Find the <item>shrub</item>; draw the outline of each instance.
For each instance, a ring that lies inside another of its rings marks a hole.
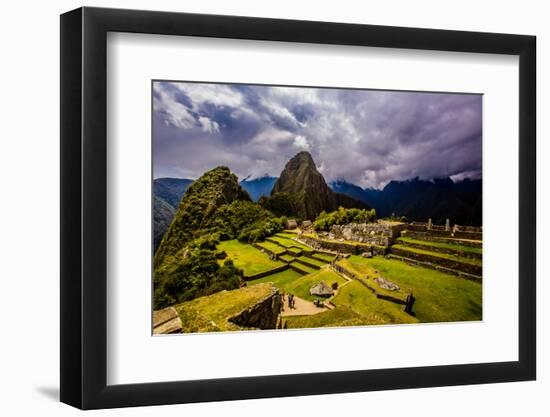
[[[262,220],[256,222],[244,228],[240,233],[238,237],[239,241],[243,242],[252,243],[263,240],[267,237],[271,236],[283,230],[285,226],[286,222],[286,217],[275,218],[277,217],[273,217]]]
[[[156,270],[154,276],[154,308],[159,309],[198,297],[211,294],[223,290],[238,289],[243,275],[241,270],[237,269],[230,260],[226,260],[221,267],[218,262],[219,252],[209,249],[201,248],[201,246],[212,244],[213,240],[201,238],[191,242],[187,249],[165,260],[163,267]]]
[[[287,216],[291,217],[296,215],[296,198],[297,197],[285,192],[280,192],[268,197],[262,196],[258,202],[261,206],[268,210],[277,216]]]
[[[372,221],[376,219],[376,212],[374,208],[370,210],[353,208],[347,209],[339,206],[338,210],[328,213],[324,211],[320,213],[316,220],[314,221],[313,226],[315,230],[329,230],[334,225],[339,225],[351,223],[364,223]]]

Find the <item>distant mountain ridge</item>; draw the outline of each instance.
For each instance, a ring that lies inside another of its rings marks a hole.
[[[154,250],[155,252],[163,236],[170,225],[183,195],[193,180],[176,178],[158,178],[153,181],[153,238]]]
[[[455,183],[449,178],[434,179],[430,181],[414,178],[406,181],[391,181],[381,190],[365,189],[341,180],[331,183],[331,187],[336,191],[346,194],[358,199],[375,208],[379,217],[387,217],[393,214],[397,216],[406,216],[409,221],[425,221],[430,217],[435,224],[444,224],[448,217],[452,223],[478,226],[482,224],[482,180],[466,179]]]
[[[337,209],[340,205],[346,207],[375,208],[379,217],[395,216],[406,216],[409,221],[425,221],[430,217],[435,224],[444,224],[447,217],[453,223],[478,226],[482,224],[482,180],[467,179],[455,183],[449,178],[426,180],[415,178],[403,181],[391,181],[381,190],[360,187],[344,180],[335,181],[328,184],[317,170],[314,161],[308,153],[304,152],[295,156],[296,160],[282,171],[280,178],[265,176],[259,178],[240,180],[239,185],[250,195],[251,199],[278,214],[292,216],[297,214],[293,208],[288,206],[296,205],[298,211],[303,219],[312,219],[323,209],[328,211]],[[158,178],[153,181],[153,221],[154,247],[155,251],[172,221],[185,191],[194,180],[177,178]]]

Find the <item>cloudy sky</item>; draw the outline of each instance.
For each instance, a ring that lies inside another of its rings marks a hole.
[[[153,86],[153,133],[154,177],[197,178],[206,171],[220,165],[226,165],[241,179],[247,177],[278,176],[289,158],[304,149],[311,153],[319,170],[328,182],[340,179],[365,187],[381,188],[391,180],[402,180],[417,177],[428,179],[449,176],[454,179],[481,178],[482,160],[482,96],[475,95],[338,89],[279,87],[154,81]]]

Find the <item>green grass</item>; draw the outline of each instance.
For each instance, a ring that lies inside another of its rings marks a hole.
[[[291,269],[287,269],[287,270],[273,274],[269,275],[265,277],[247,282],[247,286],[251,286],[257,284],[270,282],[274,284],[278,288],[285,289],[287,285],[298,279],[302,277],[301,274]]]
[[[359,326],[366,325],[385,324],[375,317],[366,317],[359,314],[348,307],[343,307],[339,307],[319,314],[306,316],[290,316],[284,318],[288,328],[309,328],[332,327]]]
[[[301,249],[297,248],[289,247],[288,249],[287,247],[287,252],[290,252],[296,255],[298,255],[304,252]]]
[[[306,256],[302,256],[297,259],[302,260],[307,263],[321,267],[327,264],[327,262],[312,258]]]
[[[236,240],[222,241],[218,246],[218,250],[224,250],[227,254],[227,259],[231,259],[237,268],[243,270],[245,276],[249,276],[270,270],[279,266],[283,265],[283,262],[270,260],[268,255],[248,244],[242,243]],[[224,260],[220,260],[220,264],[224,262]]]
[[[438,271],[418,266],[412,266],[402,261],[380,257],[368,259],[357,256],[350,256],[347,260],[357,270],[367,274],[377,271],[384,277],[399,285],[404,292],[412,291],[416,299],[413,309],[420,322],[427,322],[472,321],[482,319],[482,286],[478,283],[463,279]]]
[[[340,289],[338,293],[331,301],[336,305],[335,309],[314,315],[306,316],[295,316],[285,317],[288,328],[302,328],[333,327],[409,323],[415,323],[419,320],[402,311],[403,306],[387,301],[379,299],[368,289],[357,281],[352,281]],[[312,286],[314,282],[309,275],[295,282],[294,285],[298,286],[300,281],[305,281],[306,277],[312,282]]]
[[[244,287],[236,290],[219,292],[209,296],[200,297],[188,302],[185,302],[175,306],[181,320],[184,333],[193,332],[208,332],[238,330],[244,329],[228,321],[228,319],[268,296],[272,290],[272,285],[266,283],[249,287]]]
[[[331,286],[335,281],[340,287],[347,281],[339,275],[331,271],[324,269],[326,270],[320,270],[315,273],[308,274],[288,283],[284,288],[285,292],[294,294],[301,298],[309,301],[313,301],[317,299],[323,300],[327,298],[311,296],[309,291],[312,286],[322,281],[324,281],[327,285]]]
[[[336,281],[340,287],[345,283],[345,279],[333,272],[328,270],[322,270],[311,273],[307,275],[302,275],[293,270],[289,269],[282,272],[276,273],[247,283],[248,287],[258,284],[271,283],[276,287],[287,293],[291,293],[306,300],[311,301],[318,299],[325,300],[321,297],[311,296],[309,292],[310,288],[321,281],[331,285]]]
[[[282,260],[286,262],[291,262],[295,260],[296,258],[290,255],[281,255],[283,256],[278,257]]]
[[[313,249],[309,248],[309,247],[294,240],[285,237],[281,237],[279,234],[268,238],[270,239],[277,242],[278,243],[286,248],[295,247],[307,252],[313,252]]]
[[[318,271],[318,270],[307,266],[296,262],[293,262],[292,265],[293,266],[304,272],[304,274],[308,274],[313,273]]]
[[[482,254],[482,248],[480,247],[465,246],[461,245],[443,242],[421,240],[408,237],[401,237],[397,239],[398,243],[400,241],[408,243],[434,247],[443,249],[447,249],[455,251],[460,251],[465,253],[469,253]]]
[[[274,235],[276,236],[286,238],[292,238],[297,237],[297,234],[293,233],[281,232]]]
[[[267,241],[264,242],[258,242],[258,245],[278,255],[284,253],[285,249],[274,243]]]
[[[480,259],[466,258],[450,254],[443,253],[430,251],[429,250],[419,249],[411,247],[398,244],[392,246],[393,248],[402,250],[423,255],[428,255],[437,258],[441,258],[463,263],[470,264],[478,266],[482,266],[482,260]]]
[[[337,307],[342,306],[346,306],[366,317],[375,317],[379,320],[387,324],[404,323],[415,323],[419,320],[404,312],[404,306],[390,301],[379,299],[372,291],[356,280],[353,280],[339,291],[332,301]]]
[[[315,253],[313,256],[318,259],[319,259],[323,260],[327,262],[331,262],[335,257],[335,255],[328,254],[322,253]]]
[[[360,262],[365,258],[354,256],[346,259],[342,259],[338,261],[338,264],[353,272],[357,275],[372,288],[374,288],[378,294],[382,294],[405,301],[409,292],[401,288],[398,290],[391,291],[382,288],[373,280],[379,276],[374,269],[369,267],[364,263]],[[356,262],[351,262],[355,259],[360,259]]]

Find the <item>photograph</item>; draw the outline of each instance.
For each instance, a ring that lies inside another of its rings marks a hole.
[[[427,92],[152,80],[152,125],[153,335],[164,334],[454,322],[482,320],[482,94]]]

